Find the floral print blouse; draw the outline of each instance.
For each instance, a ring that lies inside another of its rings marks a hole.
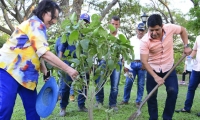
[[[25,21],[20,24],[15,30],[11,36],[6,42],[0,50],[0,68],[1,68],[7,71],[17,82],[23,86],[28,89],[33,90],[35,89],[38,81],[40,69],[40,62],[39,58],[46,52],[51,49],[48,47],[47,38],[46,27],[44,23],[36,16],[32,16],[32,17]]]

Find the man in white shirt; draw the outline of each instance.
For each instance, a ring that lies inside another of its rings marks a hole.
[[[111,86],[109,100],[109,108],[114,109],[112,110],[117,111],[118,109],[116,105],[117,103],[118,87],[120,79],[121,70],[122,66],[121,57],[118,63],[117,63],[120,67],[120,71],[116,71],[118,70],[114,69],[111,75],[110,76],[110,82]],[[120,26],[120,18],[117,16],[113,16],[111,20],[111,24],[115,27],[116,30],[112,32],[109,33],[118,38],[118,35],[123,33],[118,31],[118,29]],[[95,106],[97,107],[100,103],[101,104],[103,105],[104,97],[104,89],[102,86],[102,88],[96,95],[96,101],[97,101]],[[100,60],[99,63],[99,65],[106,64],[104,60]],[[95,81],[96,83],[97,85],[100,81],[100,77]]]
[[[129,64],[131,65],[128,65],[125,61],[124,71],[127,72],[131,73],[133,74],[133,78],[130,78],[130,76],[126,76],[126,81],[124,89],[124,93],[123,100],[120,104],[121,105],[128,104],[129,98],[130,100],[130,95],[133,83],[136,76],[136,74],[138,79],[137,84],[137,97],[135,101],[136,107],[140,107],[139,106],[142,101],[142,99],[144,91],[145,79],[146,69],[145,71],[140,60],[140,41],[144,35],[145,33],[145,24],[143,23],[139,23],[137,28],[136,35],[130,39],[130,42],[131,44],[134,48],[134,61]]]
[[[189,113],[191,112],[191,108],[192,106],[195,93],[195,91],[198,86],[200,82],[200,36],[197,36],[196,40],[194,44],[192,53],[190,54],[191,58],[195,58],[194,57],[196,54],[196,58],[193,61],[193,67],[188,87],[187,96],[185,102],[184,108],[183,108],[179,110],[174,110],[177,112],[185,112]],[[200,117],[200,113],[195,114],[199,117]]]

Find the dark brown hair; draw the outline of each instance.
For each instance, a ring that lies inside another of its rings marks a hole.
[[[43,21],[42,15],[45,13],[50,12],[51,12],[51,16],[52,20],[55,16],[54,16],[56,8],[60,13],[61,10],[57,3],[51,0],[42,0],[38,5],[36,8],[36,9],[33,10],[33,14],[37,16],[37,17]]]

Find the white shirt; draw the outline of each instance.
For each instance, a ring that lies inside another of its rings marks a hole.
[[[130,43],[134,48],[134,60],[140,60],[140,40],[137,36],[136,34],[135,37],[134,35],[131,39],[130,37]]]
[[[185,62],[187,72],[188,71],[192,71],[193,65],[193,59],[189,59],[188,61],[187,58]]]
[[[140,40],[137,36],[136,34],[135,37],[134,35],[131,39],[130,37],[130,45],[134,47],[133,50],[134,48],[134,60],[140,60]],[[127,61],[124,62],[124,67],[129,68],[127,69],[132,70],[130,66],[131,65],[127,63]]]
[[[197,50],[196,57],[193,61],[194,62],[193,69],[193,70],[198,71],[200,71],[200,36],[197,36],[196,40],[193,47],[193,50]]]

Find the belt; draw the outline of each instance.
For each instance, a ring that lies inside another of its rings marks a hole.
[[[142,62],[139,60],[134,60],[134,62]]]

